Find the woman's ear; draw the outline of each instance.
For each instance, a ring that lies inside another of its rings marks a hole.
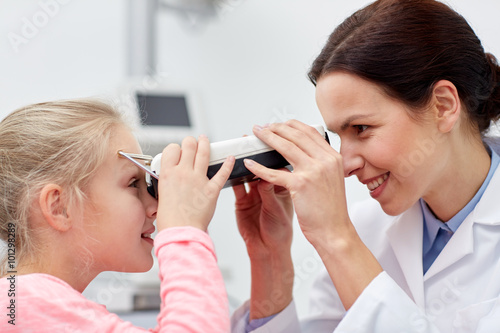
[[[436,113],[436,118],[439,131],[446,133],[450,132],[458,122],[461,114],[461,102],[455,85],[449,81],[445,80],[439,80],[433,87],[433,100]]]
[[[51,227],[58,231],[65,232],[72,228],[72,220],[69,213],[67,198],[62,187],[55,184],[49,184],[44,186],[39,197],[39,203],[42,215]]]

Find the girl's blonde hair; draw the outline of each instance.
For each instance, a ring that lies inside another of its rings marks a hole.
[[[126,125],[121,114],[105,103],[90,99],[68,100],[35,104],[23,107],[13,112],[0,122],[0,201],[0,238],[11,244],[13,239],[8,239],[8,234],[12,235],[12,226],[15,226],[15,262],[31,262],[35,260],[38,246],[33,239],[29,222],[30,207],[46,184],[54,183],[68,189],[68,203],[82,205],[86,197],[85,190],[90,178],[103,161],[107,152],[112,131],[117,125]],[[0,276],[5,275],[8,270],[6,257],[0,258]]]

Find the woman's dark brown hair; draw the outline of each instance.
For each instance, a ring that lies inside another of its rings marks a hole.
[[[494,56],[485,52],[480,41],[465,19],[445,4],[432,0],[379,0],[358,11],[344,21],[330,36],[320,54],[315,60],[308,74],[314,85],[325,74],[336,71],[343,71],[351,73],[379,85],[388,95],[405,103],[415,110],[422,109],[429,101],[434,83],[440,80],[448,80],[456,86],[461,100],[467,108],[469,120],[482,134],[488,129],[491,122],[500,119],[500,91],[499,86],[500,70]]]

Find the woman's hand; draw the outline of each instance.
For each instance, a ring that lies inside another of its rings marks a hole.
[[[219,194],[230,174],[234,164],[234,157],[229,157],[223,164],[221,168],[214,177],[208,179],[207,174],[210,152],[209,142],[207,136],[200,136],[198,143],[194,137],[186,137],[182,142],[182,148],[176,144],[170,144],[163,150],[159,183],[159,201],[157,217],[158,230],[170,227],[181,226],[193,226],[206,231],[214,213],[216,204]]]
[[[254,128],[255,135],[278,151],[290,162],[295,170],[291,173],[266,168],[252,161],[246,161],[245,166],[256,175],[269,182],[286,188],[290,192],[300,226],[305,236],[317,250],[323,261],[346,309],[349,309],[364,289],[382,270],[376,259],[360,239],[348,216],[344,183],[344,174],[342,156],[333,149],[315,129],[297,121],[290,121],[285,124],[273,124],[265,128]]]
[[[252,161],[246,160],[244,165],[256,175],[269,182],[286,188],[290,192],[301,229],[308,240],[314,245],[318,242],[323,241],[334,233],[337,235],[343,228],[350,226],[345,195],[343,161],[341,155],[334,150],[317,130],[298,121],[290,121],[283,124],[272,124],[265,128],[255,127],[254,131],[255,135],[281,153],[290,163],[293,167],[293,173],[277,170],[268,169]]]
[[[289,251],[291,244],[293,233],[292,228],[293,208],[291,198],[289,193],[285,188],[271,184],[263,180],[248,183],[249,189],[248,194],[243,184],[233,187],[236,199],[236,216],[240,233],[245,242],[251,259],[260,260],[264,259],[275,253],[279,253],[283,251]]]
[[[290,194],[285,188],[271,184],[263,180],[248,183],[249,191],[247,192],[244,185],[238,185],[233,188],[236,196],[236,216],[239,230],[245,242],[251,263],[252,283],[250,309],[250,319],[264,318],[282,311],[292,300],[294,273],[290,250],[293,233],[292,223],[293,213],[293,208]]]

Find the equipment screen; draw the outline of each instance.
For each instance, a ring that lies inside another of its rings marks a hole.
[[[141,123],[148,126],[179,126],[190,127],[191,123],[189,117],[188,109],[185,96],[179,95],[158,95],[137,93],[137,99],[138,107],[140,111]]]

